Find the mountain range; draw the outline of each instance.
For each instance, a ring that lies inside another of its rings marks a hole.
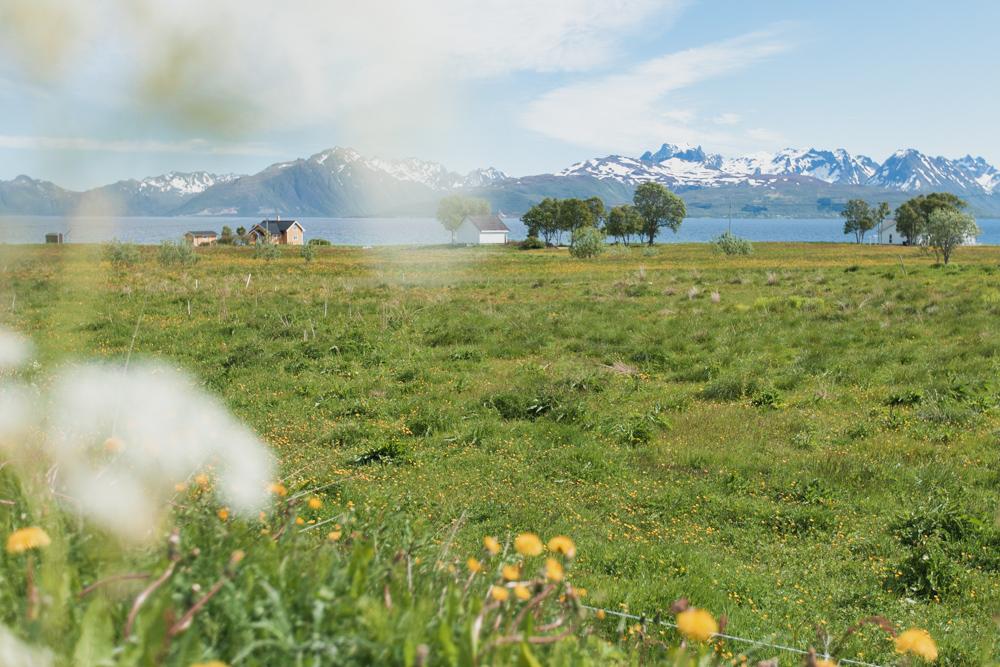
[[[856,197],[898,204],[916,193],[949,190],[968,200],[974,212],[982,216],[1000,215],[1000,171],[980,157],[945,158],[928,156],[914,149],[899,150],[880,163],[866,156],[849,154],[846,150],[790,149],[733,156],[705,152],[701,146],[665,144],[638,157],[612,155],[576,163],[556,173],[513,177],[491,167],[458,174],[435,162],[411,158],[400,160],[367,157],[349,148],[332,148],[301,159],[277,163],[253,175],[173,172],[139,180],[126,180],[79,193],[24,176],[0,183],[0,215],[65,215],[82,210],[110,211],[131,216],[210,215],[332,217],[432,215],[438,200],[448,193],[463,193],[488,198],[496,209],[512,214],[520,213],[544,197],[599,196],[610,206],[630,200],[637,185],[654,180],[683,195],[692,216],[762,216],[814,217],[836,215],[846,200]]]

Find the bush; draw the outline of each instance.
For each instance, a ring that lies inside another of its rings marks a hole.
[[[300,252],[301,256],[307,263],[311,262],[315,255],[315,246],[311,244],[307,244],[302,246]]]
[[[331,242],[328,240],[319,238],[309,239],[308,244],[310,246],[331,246]]]
[[[574,231],[570,249],[570,253],[573,257],[580,258],[592,258],[602,253],[605,249],[606,244],[603,234],[593,227],[585,227]]]
[[[523,250],[543,249],[547,246],[543,241],[536,236],[529,236],[528,238],[520,242],[518,247]]]
[[[270,261],[281,257],[281,251],[277,244],[271,241],[265,240],[256,244],[254,248],[254,258]]]
[[[181,242],[163,241],[160,245],[158,253],[158,261],[162,266],[183,265],[190,265],[195,263],[199,259],[191,245],[185,242]]]
[[[710,241],[716,250],[729,256],[738,255],[750,255],[753,251],[752,243],[748,240],[735,236],[731,232],[727,231]]]
[[[120,267],[126,267],[136,265],[140,260],[140,254],[138,246],[134,244],[113,240],[105,245],[103,251],[103,256],[114,265]]]

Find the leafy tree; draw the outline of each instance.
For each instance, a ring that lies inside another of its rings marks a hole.
[[[605,220],[607,212],[606,207],[602,199],[595,196],[584,200],[590,210],[594,220],[594,225],[597,227],[601,227]]]
[[[460,195],[450,195],[442,199],[439,203],[437,211],[437,219],[451,234],[451,242],[455,244],[455,233],[465,218],[469,216],[484,215],[490,215],[491,209],[489,202],[483,199],[468,197]]]
[[[686,215],[686,208],[683,200],[660,183],[649,182],[642,184],[636,189],[633,200],[635,207],[643,221],[642,233],[646,238],[649,246],[653,245],[655,238],[661,227],[666,226],[676,233]]]
[[[222,228],[218,243],[223,244],[233,244],[233,233],[232,228],[225,224]]]
[[[896,231],[904,237],[908,246],[918,243],[929,221],[929,217],[935,210],[944,209],[958,212],[965,208],[967,204],[953,193],[937,192],[911,198],[897,208],[895,214],[895,223]]]
[[[605,227],[606,234],[618,239],[627,245],[631,242],[631,236],[640,234],[643,226],[643,219],[634,206],[630,205],[621,205],[613,208],[608,212]]]
[[[980,233],[980,229],[971,215],[945,207],[941,207],[935,210],[929,215],[927,224],[921,236],[921,243],[933,251],[936,259],[943,259],[944,264],[948,264],[954,249],[968,240],[973,239]]]
[[[589,225],[577,228],[573,233],[570,249],[570,253],[573,257],[580,258],[592,258],[602,253],[605,248],[605,237],[595,226]]]
[[[870,206],[866,201],[859,199],[851,199],[840,213],[845,220],[844,225],[844,234],[854,234],[858,244],[862,243],[867,232],[877,227],[890,213],[889,205],[884,202],[875,207]]]
[[[548,245],[558,231],[560,201],[552,198],[545,198],[539,203],[532,206],[522,217],[522,221],[528,228],[528,236],[537,238],[540,233]]]
[[[588,202],[580,199],[571,198],[560,201],[557,227],[560,233],[564,231],[570,233],[572,242],[572,235],[582,228],[596,226],[596,220],[591,207]]]

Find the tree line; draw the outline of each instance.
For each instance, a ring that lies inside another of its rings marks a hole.
[[[895,230],[904,240],[905,245],[919,245],[934,252],[936,258],[947,264],[955,248],[978,235],[980,231],[973,216],[965,211],[968,203],[951,193],[937,192],[910,198],[895,210]],[[861,199],[849,200],[840,214],[844,219],[844,235],[853,234],[857,243],[862,243],[868,231],[879,228],[892,211],[886,201],[874,206]]]
[[[607,209],[603,201],[597,197],[585,199],[572,198],[564,199],[546,198],[531,207],[521,218],[528,229],[529,238],[542,239],[545,243],[561,245],[565,233],[570,234],[571,240],[583,230],[596,229],[624,244],[630,244],[639,238],[651,246],[661,229],[668,228],[676,233],[686,215],[686,207],[683,200],[660,183],[643,183],[636,189],[632,204],[626,204]]]

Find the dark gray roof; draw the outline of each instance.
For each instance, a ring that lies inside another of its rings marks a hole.
[[[466,219],[480,231],[510,231],[509,229],[498,215],[487,215],[485,216],[468,216]]]
[[[276,235],[283,233],[289,229],[293,225],[300,224],[295,220],[263,220],[258,226],[266,230],[269,234]]]
[[[214,231],[189,231],[185,234],[189,234],[193,236],[200,237],[216,237],[217,233]]]

